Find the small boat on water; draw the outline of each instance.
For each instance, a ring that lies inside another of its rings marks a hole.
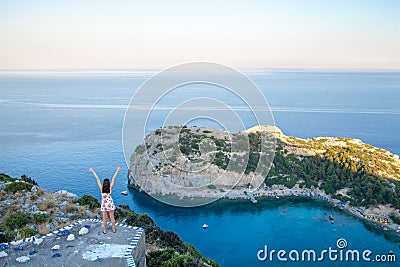
[[[329,219],[333,221],[334,219],[333,215],[329,215]]]
[[[128,195],[128,192],[126,191],[122,191],[121,194],[124,195]]]
[[[204,229],[208,228],[208,224],[203,224],[202,228],[203,226],[203,230]]]

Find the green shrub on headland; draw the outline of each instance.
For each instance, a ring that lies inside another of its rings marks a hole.
[[[179,252],[184,252],[188,249],[186,245],[177,234],[171,231],[165,231],[155,224],[155,222],[146,214],[140,214],[133,212],[131,212],[126,215],[125,223],[139,227],[143,228],[146,234],[146,238],[148,242],[152,242],[161,248],[165,248],[170,247],[175,249]]]
[[[21,180],[27,183],[34,185],[38,185],[38,184],[35,180],[28,176],[26,176],[25,174],[21,176]]]
[[[83,196],[77,200],[75,201],[80,205],[88,205],[90,209],[95,209],[100,207],[100,203],[97,199],[90,195],[85,195]]]
[[[17,212],[12,213],[6,218],[5,222],[6,226],[10,228],[11,229],[16,229],[20,228],[30,222],[30,218],[29,215],[26,214],[19,211],[15,211]]]
[[[400,217],[399,217],[394,214],[392,214],[389,216],[391,220],[395,223],[400,225]]]
[[[13,178],[7,175],[8,174],[0,173],[0,181],[5,182],[12,182],[16,180],[16,178]]]
[[[46,218],[46,214],[40,213],[36,214],[33,214],[34,221],[37,223],[42,223],[46,221],[47,220]]]
[[[5,187],[4,190],[7,192],[15,194],[17,192],[25,190],[26,191],[30,191],[33,185],[23,182],[15,181]]]
[[[215,267],[220,266],[215,262],[201,257],[196,257],[188,253],[184,255],[177,253],[177,251],[171,248],[168,248],[163,250],[152,251],[148,254],[146,258],[147,262],[147,266],[152,267],[189,267],[210,266]]]
[[[1,231],[0,232],[0,243],[6,243],[12,241],[16,237],[17,233],[16,231],[9,231],[3,230]],[[0,225],[0,226],[4,226],[5,225]]]
[[[19,230],[18,233],[19,234],[21,238],[25,238],[33,236],[37,234],[38,232],[35,230],[28,228],[24,228],[26,229]]]
[[[20,179],[14,178],[11,177],[3,173],[0,173],[0,181],[5,182],[12,182],[3,189],[7,192],[13,193],[14,194],[17,192],[25,190],[26,191],[30,191],[33,185],[37,185],[37,182],[33,179],[25,175],[22,175]]]

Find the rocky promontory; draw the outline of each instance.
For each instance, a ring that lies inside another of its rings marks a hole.
[[[263,150],[257,152],[257,163],[252,157],[254,147],[246,132],[242,132],[235,134],[210,128],[193,127],[189,128],[185,127],[169,127],[157,130],[147,136],[144,143],[136,148],[131,157],[131,163],[129,171],[129,185],[138,186],[151,195],[175,195],[179,197],[209,197],[213,198],[233,188],[247,188],[248,186],[257,187],[262,184],[268,171],[272,164],[275,142],[275,136],[269,133],[256,141],[264,143]],[[258,169],[250,173],[247,167],[248,162],[258,164]]]
[[[201,127],[172,126],[158,129],[147,135],[142,145],[137,146],[131,157],[128,179],[130,186],[137,187],[154,196],[174,196],[180,199],[205,198],[247,198],[252,195],[256,197],[275,197],[289,195],[301,195],[314,196],[324,199],[353,211],[364,218],[382,223],[392,222],[400,225],[400,163],[399,156],[365,143],[358,139],[334,137],[320,137],[304,139],[284,135],[280,129],[274,126],[258,126],[236,133]]]

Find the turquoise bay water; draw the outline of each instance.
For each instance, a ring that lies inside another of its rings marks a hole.
[[[133,196],[136,204],[143,205],[151,210],[150,215],[157,219],[162,217],[163,225],[179,233],[184,240],[192,240],[198,249],[211,258],[215,259],[223,266],[283,266],[287,265],[298,266],[296,262],[285,262],[270,261],[261,262],[257,260],[256,252],[266,245],[271,249],[279,250],[284,249],[288,251],[295,249],[301,251],[307,249],[312,249],[319,251],[330,248],[337,249],[336,242],[339,238],[344,238],[348,243],[348,249],[371,250],[378,254],[386,254],[390,250],[397,252],[398,248],[396,242],[397,238],[370,227],[366,228],[363,223],[340,211],[335,210],[326,204],[301,198],[272,200],[265,199],[254,205],[246,201],[236,201],[222,200],[201,208],[187,209],[167,206],[141,194],[137,194]],[[366,266],[372,264],[359,262],[355,263],[331,262],[327,258],[324,262],[301,263],[305,266],[323,265],[328,266]],[[335,225],[326,220],[330,214],[335,217]],[[392,266],[392,264],[374,263],[378,266]],[[208,224],[210,228],[202,229],[204,223]],[[384,234],[388,235],[386,240]]]
[[[126,171],[121,141],[121,131],[124,115],[124,108],[139,85],[145,80],[146,76],[136,75],[92,75],[45,75],[31,76],[0,75],[0,145],[2,152],[0,171],[15,176],[26,174],[34,178],[42,186],[53,190],[66,189],[79,195],[88,194],[99,196],[95,181],[87,169],[92,165],[101,177],[111,177],[117,164],[123,167],[117,181],[115,192],[126,190]],[[286,264],[297,267],[297,263],[259,262],[255,254],[266,245],[272,249],[309,249],[322,250],[330,246],[335,248],[337,238],[346,238],[350,249],[369,249],[376,253],[385,254],[390,250],[399,255],[398,241],[391,241],[378,231],[373,231],[356,219],[315,202],[281,200],[277,201],[263,200],[256,205],[243,201],[230,202],[225,200],[200,208],[177,208],[164,205],[143,194],[132,191],[129,196],[114,194],[116,204],[127,204],[135,211],[149,213],[162,228],[175,231],[187,242],[194,244],[204,255],[216,260],[223,266],[282,266]],[[272,108],[276,123],[286,134],[304,138],[316,136],[342,136],[359,138],[366,142],[400,154],[400,142],[397,137],[400,132],[400,73],[334,73],[280,72],[252,76],[267,98]],[[201,92],[189,90],[178,95],[182,100],[186,97],[201,96]],[[216,98],[229,99],[223,92],[206,92]],[[333,225],[324,221],[328,214],[333,214],[337,223]],[[325,266],[343,266],[343,264],[324,261]],[[371,263],[364,265],[393,266],[393,264]],[[151,126],[158,127],[160,123],[156,117]],[[210,228],[203,230],[201,226],[206,222]]]

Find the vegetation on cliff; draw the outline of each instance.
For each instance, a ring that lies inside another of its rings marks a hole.
[[[36,181],[29,177],[25,175],[22,175],[20,179],[14,178],[11,177],[5,174],[1,173],[0,176],[0,181],[5,182],[11,182],[3,189],[7,192],[15,194],[17,192],[25,190],[31,190],[32,186],[37,185]]]
[[[83,195],[83,196],[76,200],[75,202],[81,205],[88,206],[91,210],[95,209],[100,208],[101,205],[100,204],[98,200],[94,197],[90,195]]]
[[[274,184],[282,184],[290,188],[297,183],[302,187],[318,187],[335,198],[344,201],[350,201],[351,206],[366,206],[380,204],[386,204],[393,205],[394,208],[400,209],[400,182],[398,179],[400,174],[399,169],[395,168],[391,169],[392,162],[388,161],[385,166],[379,155],[374,153],[369,154],[365,152],[365,148],[370,148],[370,146],[363,144],[356,145],[350,142],[352,139],[340,139],[340,142],[346,142],[347,146],[342,143],[342,146],[327,146],[321,147],[322,141],[316,143],[311,141],[309,145],[308,149],[318,150],[319,154],[304,156],[289,152],[288,147],[307,148],[306,143],[298,146],[298,143],[287,143],[279,140],[274,160],[274,166],[266,178],[265,182],[268,187]]]
[[[0,214],[0,243],[12,241],[18,236],[22,238],[29,235],[33,235],[38,234],[36,230],[28,228],[24,228],[28,223],[32,222],[34,218],[23,212],[19,210],[13,211],[11,207],[7,208],[9,209],[4,209]],[[0,193],[0,200],[2,201],[6,200],[6,194],[15,194],[19,192],[29,191],[33,186],[38,184],[32,179],[24,175],[19,179],[11,177],[5,174],[1,173],[0,176],[0,181],[2,185],[3,192]]]
[[[392,206],[396,209],[400,209],[400,162],[398,156],[387,151],[364,143],[357,139],[348,138],[320,137],[307,140],[286,136],[278,129],[273,132],[276,138],[275,155],[271,170],[265,177],[265,185],[269,187],[276,185],[283,185],[291,189],[296,185],[302,188],[317,188],[337,199],[344,201],[349,201],[350,205],[368,207],[380,204]],[[245,151],[247,142],[248,148],[246,153],[247,163],[244,173],[249,174],[255,171],[260,159],[262,134],[266,134],[256,127],[236,134],[231,134],[231,140],[227,138],[226,132],[208,128],[194,127],[185,127],[179,128],[179,151],[192,162],[202,161],[200,146],[205,140],[213,143],[209,146],[214,147],[214,157],[211,163],[222,169],[226,169],[228,165],[233,165],[244,160],[243,155],[230,151],[234,145]],[[158,144],[158,149],[153,150],[153,155],[164,149]],[[163,134],[163,129],[159,129],[152,134],[159,135]],[[176,128],[169,127],[168,132]],[[243,138],[244,134],[247,134],[247,138]],[[148,148],[153,146],[148,143]]]

